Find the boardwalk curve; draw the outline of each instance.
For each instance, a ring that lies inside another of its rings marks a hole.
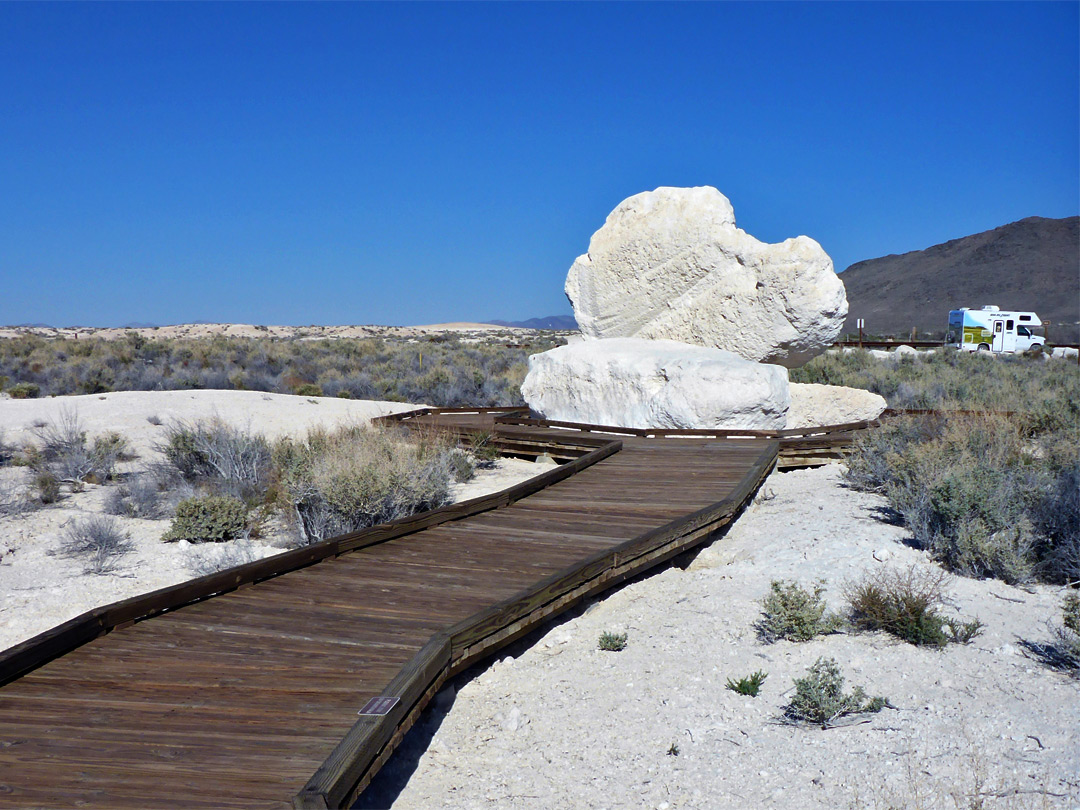
[[[491,429],[503,451],[528,456],[545,452],[564,462],[559,468],[508,491],[351,535],[92,611],[0,655],[0,807],[335,807],[348,805],[382,765],[444,680],[589,595],[600,592],[693,546],[733,519],[777,461],[780,444],[801,437],[711,435],[617,436],[595,428],[549,427],[503,409],[479,413],[417,411],[399,421],[466,432]],[[357,715],[362,706],[379,697],[386,713]]]

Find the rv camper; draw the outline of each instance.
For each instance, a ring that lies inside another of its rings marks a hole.
[[[1045,343],[1045,337],[1034,333],[1035,329],[1042,327],[1042,322],[1034,312],[1002,311],[996,306],[985,306],[979,310],[964,308],[950,312],[945,344],[962,350],[1007,353],[1022,352]]]

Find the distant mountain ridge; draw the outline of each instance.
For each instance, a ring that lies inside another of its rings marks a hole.
[[[856,318],[864,318],[867,333],[906,336],[914,326],[921,332],[941,332],[945,330],[949,310],[962,307],[979,308],[990,303],[1006,309],[1035,311],[1044,321],[1050,321],[1049,336],[1051,341],[1076,342],[1080,331],[1080,216],[1061,219],[1030,217],[987,231],[953,240],[921,250],[857,262],[840,274],[847,292],[849,315],[844,327],[845,334],[857,332]]]
[[[538,318],[533,318],[522,321],[489,320],[485,323],[499,326],[547,330],[557,330],[562,331],[575,330],[579,328],[575,318],[571,315],[554,315]]]

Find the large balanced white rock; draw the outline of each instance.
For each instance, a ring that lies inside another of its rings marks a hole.
[[[763,243],[736,227],[733,209],[727,198],[713,187],[683,188],[663,187],[625,199],[591,238],[588,253],[575,260],[564,285],[583,335],[593,338],[636,337],[673,340],[728,350],[748,360],[798,367],[830,345],[839,334],[848,310],[845,290],[830,258],[815,240],[803,235],[777,244]]]
[[[789,383],[790,403],[786,427],[793,428],[840,424],[875,419],[887,408],[887,402],[883,397],[866,390],[840,386]]]
[[[616,338],[578,342],[529,357],[529,370],[521,390],[528,405],[544,419],[637,428],[730,428],[775,429],[784,428],[789,401],[787,370],[779,366],[753,363],[726,351],[663,340]]]

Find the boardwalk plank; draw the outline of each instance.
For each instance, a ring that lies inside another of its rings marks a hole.
[[[500,646],[592,590],[625,578],[626,572],[673,554],[734,508],[723,499],[747,496],[777,453],[775,443],[762,440],[648,439],[510,425],[497,427],[499,441],[523,449],[565,444],[552,454],[573,458],[620,440],[622,449],[515,503],[434,526],[416,520],[414,533],[381,532],[381,542],[185,606],[94,638],[99,625],[87,624],[43,640],[43,658],[77,647],[0,688],[0,807],[337,807],[365,785],[448,673]],[[445,414],[435,419],[465,433],[494,428],[493,414]],[[387,716],[358,716],[357,711],[370,697],[400,698]],[[430,424],[432,417],[403,420],[403,426]]]

